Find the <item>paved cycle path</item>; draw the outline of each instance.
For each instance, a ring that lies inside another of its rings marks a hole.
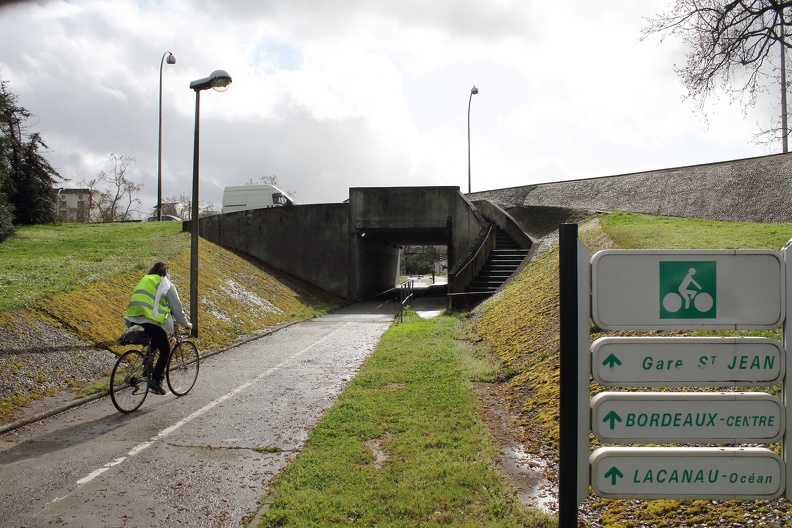
[[[236,526],[255,514],[271,480],[300,449],[308,435],[378,343],[398,312],[398,301],[375,300],[350,306],[323,317],[300,323],[210,357],[203,361],[196,387],[185,397],[149,395],[140,410],[124,416],[116,411],[107,397],[0,436],[0,525],[7,526]]]

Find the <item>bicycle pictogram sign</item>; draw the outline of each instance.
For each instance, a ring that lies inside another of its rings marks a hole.
[[[716,318],[717,266],[716,261],[660,261],[660,319]]]

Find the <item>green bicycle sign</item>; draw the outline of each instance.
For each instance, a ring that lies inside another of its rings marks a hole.
[[[786,269],[780,253],[766,250],[604,250],[596,253],[591,259],[591,317],[600,328],[611,330],[630,329],[754,329],[776,328],[784,320],[784,289]]]
[[[660,319],[704,319],[717,317],[717,261],[660,261],[659,265],[660,275]]]

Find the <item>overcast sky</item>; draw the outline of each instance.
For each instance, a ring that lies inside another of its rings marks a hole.
[[[274,175],[299,203],[341,202],[351,187],[380,186],[452,185],[468,191],[467,122],[471,86],[479,87],[470,110],[472,190],[477,191],[552,181],[610,175],[759,156],[774,152],[751,141],[760,124],[765,127],[778,105],[766,100],[745,115],[740,105],[723,100],[707,108],[709,124],[695,111],[672,67],[685,61],[681,41],[640,40],[644,19],[664,9],[671,0],[570,0],[563,2],[516,0],[97,0],[43,1],[0,4],[0,77],[36,119],[32,124],[52,150],[45,156],[73,188],[107,168],[110,154],[137,158],[127,176],[144,185],[141,196],[145,213],[156,204],[159,72],[163,53],[171,51],[178,62],[163,67],[163,197],[191,195],[195,95],[188,84],[222,68],[234,78],[227,92],[201,91],[200,142],[201,200],[221,204],[223,187]]]

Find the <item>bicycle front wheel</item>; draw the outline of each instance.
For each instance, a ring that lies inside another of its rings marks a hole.
[[[190,341],[182,341],[176,345],[172,351],[169,360],[167,374],[167,383],[172,393],[178,396],[186,395],[194,385],[198,375],[200,359],[198,350],[195,344]]]
[[[148,378],[144,375],[145,363],[144,355],[139,351],[131,350],[119,357],[112,371],[110,379],[110,393],[112,401],[117,410],[123,413],[127,413],[137,410],[142,404],[148,393]]]

